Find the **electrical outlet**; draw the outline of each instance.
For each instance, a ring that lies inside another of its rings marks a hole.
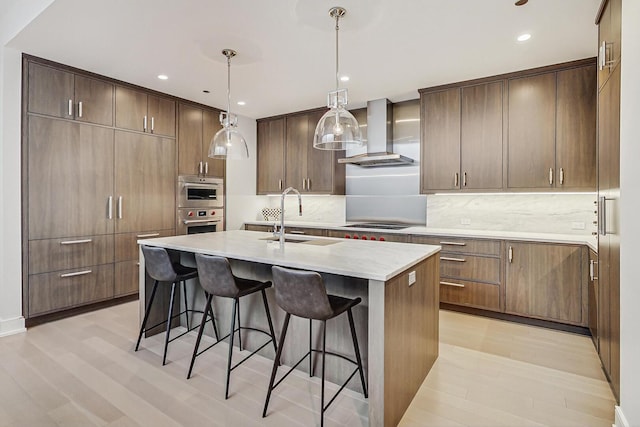
[[[471,225],[471,219],[469,218],[461,218],[460,222],[462,226],[463,225]]]
[[[584,230],[585,228],[585,223],[583,222],[572,222],[571,228],[574,230]]]
[[[413,285],[416,281],[416,273],[415,271],[411,271],[408,276],[408,284],[409,286]]]

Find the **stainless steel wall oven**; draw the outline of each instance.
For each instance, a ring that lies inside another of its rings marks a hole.
[[[177,234],[190,234],[223,231],[225,227],[224,214],[224,181],[220,178],[208,178],[190,175],[179,176],[177,189],[178,201],[177,224]]]

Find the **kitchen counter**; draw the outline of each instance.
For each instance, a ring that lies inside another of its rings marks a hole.
[[[457,229],[436,228],[421,226],[414,226],[399,230],[386,230],[351,227],[345,227],[348,223],[326,223],[320,222],[286,221],[284,226],[297,227],[353,231],[382,232],[392,234],[406,234],[460,237],[527,241],[572,244],[583,244],[597,252],[597,240],[595,236],[570,234],[542,233],[495,230]],[[246,221],[245,224],[260,225],[272,225],[272,222],[264,221]]]
[[[362,303],[354,307],[353,313],[367,379],[369,412],[369,426],[392,426],[398,423],[438,356],[439,300],[439,246],[386,242],[356,241],[323,237],[291,235],[282,248],[278,242],[265,240],[273,237],[271,233],[237,230],[232,231],[178,236],[138,240],[139,244],[161,247],[187,253],[202,253],[228,257],[235,275],[262,280],[271,280],[271,265],[277,265],[321,272],[328,292],[352,298],[361,297]],[[347,355],[354,354],[347,321],[341,317],[327,323],[328,350]],[[282,358],[282,364],[291,366],[308,349],[308,328],[300,326],[289,330],[287,343]],[[242,325],[262,328],[266,323],[262,310],[246,310],[242,311]],[[342,384],[352,368],[331,364],[328,359],[327,380]],[[269,288],[267,294],[277,336],[285,313],[275,303],[273,288]],[[146,283],[143,254],[140,250],[140,313],[144,313],[145,293],[150,290],[150,284]],[[225,319],[232,314],[226,299],[216,299],[214,310],[217,318]],[[244,347],[250,350],[259,347],[260,341],[253,342],[250,335],[243,339]],[[244,298],[242,304],[252,307],[262,303],[251,295]],[[359,382],[351,380],[347,387],[361,392]],[[264,357],[273,358],[273,348],[259,351]],[[205,298],[195,297],[194,308],[202,307]],[[316,326],[314,342],[318,342],[320,328]],[[307,364],[303,363],[298,369],[306,369]]]

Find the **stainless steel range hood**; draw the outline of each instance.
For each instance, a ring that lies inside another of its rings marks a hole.
[[[367,153],[357,155],[345,158],[338,159],[338,163],[352,164],[364,167],[384,166],[403,165],[412,164],[415,160],[392,152],[393,140],[393,107],[391,103],[388,99],[379,99],[367,102],[367,132],[368,136],[367,147]]]

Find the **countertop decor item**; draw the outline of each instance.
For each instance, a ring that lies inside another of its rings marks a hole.
[[[279,221],[280,219],[281,213],[281,209],[279,208],[268,208],[266,207],[261,210],[262,214],[263,217],[265,221]]]
[[[339,67],[338,45],[339,19],[346,14],[346,9],[339,7],[334,7],[329,10],[330,17],[335,19],[336,43],[336,90],[328,93],[327,101],[327,105],[330,110],[325,113],[317,124],[314,135],[314,140],[313,144],[314,148],[326,150],[344,150],[348,147],[359,147],[364,145],[361,134],[359,124],[355,118],[346,108],[348,101],[347,89],[340,89],[339,84],[340,80]]]
[[[220,112],[220,122],[223,127],[214,135],[209,148],[208,157],[213,158],[224,159],[228,158],[235,159],[247,159],[249,156],[247,144],[244,138],[237,128],[237,115],[230,113],[230,74],[231,58],[236,56],[237,52],[231,49],[225,49],[221,52],[227,59],[227,69],[228,73],[227,90],[227,112]]]

